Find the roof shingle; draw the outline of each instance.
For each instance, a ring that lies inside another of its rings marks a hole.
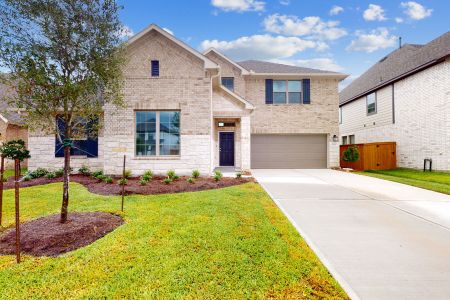
[[[434,63],[450,55],[450,31],[425,45],[407,44],[400,48],[393,51],[374,65],[367,71],[355,80],[348,86],[340,92],[340,105],[345,104],[365,95],[367,93],[383,86],[414,71]]]
[[[268,62],[265,61],[251,60],[243,61],[237,63],[247,70],[251,72],[259,73],[276,74],[297,74],[295,73],[302,74],[341,74],[334,72],[321,70],[302,67],[288,65]]]

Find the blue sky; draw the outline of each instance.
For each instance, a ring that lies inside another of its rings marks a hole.
[[[402,37],[404,43],[423,44],[450,30],[450,1],[414,1],[398,0],[366,1],[329,1],[273,0],[167,0],[163,1],[151,0],[118,1],[125,7],[121,13],[121,20],[130,29],[130,33],[137,33],[153,22],[171,31],[175,36],[198,50],[202,50],[212,46],[236,60],[243,60],[252,58],[343,72],[354,78],[362,73],[381,58],[398,47],[398,36]]]

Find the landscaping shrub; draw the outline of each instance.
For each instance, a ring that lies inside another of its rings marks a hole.
[[[121,178],[118,182],[119,185],[127,185],[128,180],[126,179],[128,178]]]
[[[27,175],[23,177],[23,180],[26,181],[30,181],[32,178],[33,177]],[[4,178],[4,181],[6,181],[6,178]]]
[[[236,174],[236,178],[239,179],[242,177],[242,173],[241,172],[237,172]]]
[[[142,176],[139,182],[140,185],[143,186],[147,185],[148,181],[149,180],[145,180]]]
[[[46,174],[45,177],[49,179],[52,179],[57,177],[55,173],[54,172],[50,172]]]
[[[94,177],[100,181],[106,181],[104,180],[108,177],[106,175],[100,174],[101,175],[96,175],[98,176]]]
[[[143,173],[145,174],[140,178],[143,180],[144,180],[148,182],[152,180],[152,176],[148,174]]]
[[[43,168],[39,168],[34,171],[30,172],[27,172],[26,176],[29,176],[33,178],[38,178],[46,176],[49,172],[49,171]]]
[[[189,177],[187,180],[187,182],[192,184],[195,183],[195,179],[193,177]]]
[[[213,179],[216,181],[220,181],[222,179],[223,175],[221,171],[217,170],[214,173]]]
[[[178,175],[174,175],[172,178],[172,180],[178,180],[180,177]]]
[[[144,176],[152,178],[153,176],[153,172],[151,170],[147,170],[143,173],[143,177]]]
[[[106,183],[111,184],[113,183],[113,178],[109,176],[105,176],[106,177],[102,180]]]
[[[172,180],[175,176],[177,176],[174,170],[170,170],[168,171],[167,172],[167,177]]]
[[[162,181],[163,183],[168,185],[168,184],[172,183],[172,179],[168,178],[166,178]]]
[[[200,174],[199,170],[193,170],[192,172],[192,176],[193,178],[197,178],[201,175]]]
[[[343,160],[349,162],[355,162],[359,160],[359,156],[360,156],[358,147],[354,146],[349,146],[343,153]]]
[[[91,175],[92,177],[96,178],[100,175],[103,175],[103,171],[94,171],[96,172],[92,172]]]
[[[59,169],[54,172],[54,173],[56,177],[62,177],[64,173],[64,169],[62,168]]]
[[[132,176],[132,171],[130,170],[125,170],[124,174],[124,178],[128,179],[129,178]]]
[[[84,175],[86,176],[90,176],[91,174],[90,168],[88,166],[84,165],[79,169],[79,173]]]

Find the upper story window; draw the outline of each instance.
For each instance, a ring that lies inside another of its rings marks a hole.
[[[159,61],[157,60],[152,60],[151,63],[151,76],[154,77],[159,77],[160,69],[159,65]]]
[[[367,115],[369,115],[376,114],[377,110],[376,99],[376,94],[375,92],[366,96],[367,111]]]
[[[292,104],[300,104],[302,97],[302,81],[280,80],[273,80],[273,104],[285,104],[287,103]]]
[[[222,77],[221,80],[222,85],[231,91],[234,91],[234,77]]]
[[[180,155],[180,111],[138,111],[136,114],[136,143],[135,152],[136,156],[167,156]]]

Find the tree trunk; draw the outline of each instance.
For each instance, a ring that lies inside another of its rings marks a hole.
[[[20,169],[19,165],[20,165],[18,158],[15,161],[15,210],[16,242],[16,259],[17,263],[20,263],[20,253],[21,249],[20,240],[20,225],[19,204],[19,185],[20,173]]]
[[[0,227],[2,224],[2,215],[3,197],[3,189],[4,171],[4,160],[5,160],[4,156],[1,156],[0,176]]]
[[[61,217],[60,222],[64,224],[67,220],[68,213],[69,195],[69,186],[70,164],[70,151],[71,147],[69,146],[65,146],[64,149],[64,165],[63,186],[63,198],[61,212]]]

